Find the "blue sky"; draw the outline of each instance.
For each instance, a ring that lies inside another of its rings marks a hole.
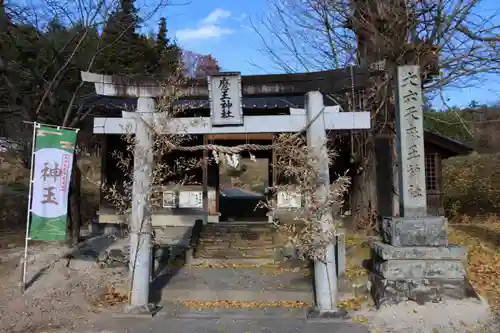
[[[236,0],[219,0],[215,1],[197,0],[182,3],[183,0],[175,0],[174,4],[169,6],[163,13],[158,13],[158,17],[166,16],[170,35],[174,36],[182,48],[202,54],[212,54],[218,61],[224,71],[240,71],[243,75],[276,73],[277,71],[265,54],[261,52],[262,44],[260,38],[252,27],[251,22],[259,22],[258,18],[263,16],[268,8],[268,2],[264,0],[252,0],[248,1]],[[461,89],[448,89],[443,96],[447,104],[461,106],[467,105],[471,100],[476,100],[482,103],[491,103],[500,101],[500,81],[498,77],[489,76],[473,88]],[[485,0],[482,10],[491,14],[491,9],[499,10],[498,0]],[[435,106],[439,108],[443,106],[440,97],[434,100]]]
[[[265,56],[258,51],[261,46],[260,39],[252,28],[250,20],[255,20],[267,7],[267,0],[236,1],[222,0],[215,1],[199,0],[192,0],[187,4],[181,5],[181,0],[175,0],[178,5],[169,6],[164,14],[166,18],[170,33],[183,48],[202,54],[211,54],[218,60],[224,71],[239,71],[243,74],[254,74],[276,72],[271,69],[266,71],[251,64],[268,62]]]

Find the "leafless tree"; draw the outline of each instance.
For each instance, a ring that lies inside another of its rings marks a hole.
[[[277,66],[286,71],[308,71],[341,68],[362,63],[373,62],[373,58],[395,64],[419,63],[432,73],[437,69],[425,66],[433,65],[434,55],[439,56],[440,75],[427,82],[425,88],[430,89],[453,86],[458,87],[470,85],[472,79],[480,79],[482,74],[497,74],[500,69],[500,61],[497,54],[500,37],[500,30],[494,19],[500,9],[489,9],[483,0],[466,1],[462,0],[386,0],[377,2],[362,0],[269,0],[269,16],[263,18],[253,25],[262,38],[265,52],[271,56]]]
[[[187,77],[196,78],[205,78],[209,75],[220,71],[220,67],[217,60],[210,54],[206,55],[199,54],[191,51],[182,51],[182,55],[184,66],[184,72]]]
[[[357,0],[269,0],[269,15],[260,19],[252,26],[261,37],[264,51],[278,68],[287,72],[332,69],[358,65],[365,66],[384,65],[385,73],[373,79],[362,94],[361,103],[358,95],[335,97],[348,102],[350,111],[361,108],[371,111],[375,121],[375,127],[372,133],[352,137],[358,143],[353,158],[359,161],[358,175],[352,181],[358,196],[354,204],[353,213],[361,218],[371,218],[377,214],[375,187],[370,185],[375,181],[374,151],[375,139],[381,134],[394,137],[394,98],[392,86],[394,78],[394,70],[397,65],[412,64],[420,65],[425,92],[431,96],[442,93],[444,88],[461,88],[478,84],[490,75],[497,75],[500,70],[499,44],[500,30],[494,19],[499,9],[489,9],[485,0],[385,0],[379,1]],[[393,148],[393,161],[395,156],[393,139],[389,143]],[[394,201],[392,210],[398,210]]]
[[[92,95],[88,87],[82,82],[73,85],[74,91],[68,91],[67,82],[75,79],[81,69],[91,71],[99,55],[121,39],[130,27],[124,27],[123,32],[117,34],[116,40],[103,45],[99,39],[90,43],[89,36],[96,33],[105,26],[106,21],[119,4],[119,0],[79,0],[75,2],[62,0],[45,0],[41,2],[25,2],[13,1],[2,5],[2,9],[6,9],[8,20],[2,16],[2,24],[6,25],[2,31],[5,36],[14,40],[13,45],[18,45],[15,41],[17,33],[24,25],[38,28],[37,33],[46,29],[49,23],[56,19],[60,24],[74,28],[69,31],[70,35],[64,45],[54,43],[51,50],[33,54],[32,58],[40,57],[42,65],[38,66],[33,63],[29,65],[13,63],[0,54],[0,76],[3,82],[2,88],[6,90],[7,101],[0,109],[4,122],[8,121],[12,136],[23,144],[24,149],[20,155],[27,166],[31,157],[31,130],[21,122],[44,122],[69,127],[80,127],[89,114],[95,111],[93,106],[87,102]],[[74,227],[68,240],[74,243],[78,239],[81,217],[79,204],[81,180],[77,157],[75,158],[70,189],[70,216]],[[150,2],[142,11],[142,20],[147,21],[159,10],[167,4],[165,0]],[[25,82],[31,82],[27,92],[20,88]],[[65,95],[65,103],[61,102],[61,90]]]

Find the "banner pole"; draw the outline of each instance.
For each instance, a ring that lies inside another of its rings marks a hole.
[[[26,221],[26,225],[25,244],[23,260],[22,265],[22,279],[21,284],[22,292],[26,291],[25,290],[26,284],[27,268],[28,250],[29,234],[30,228],[31,206],[32,192],[34,167],[34,161],[35,157],[34,155],[35,149],[36,131],[39,125],[34,121],[33,126],[32,144],[31,155],[29,188],[28,199],[28,205]]]
[[[80,129],[79,128],[67,127],[58,125],[54,125],[35,122],[25,121],[23,121],[23,123],[28,124],[35,124],[39,127],[41,126],[45,127],[49,127],[58,129],[62,129],[75,130],[77,133]]]

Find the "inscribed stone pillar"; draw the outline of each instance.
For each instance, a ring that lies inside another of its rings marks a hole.
[[[426,199],[424,134],[423,121],[422,92],[419,66],[399,66],[397,72],[397,83],[396,94],[397,108],[396,118],[397,140],[397,151],[399,162],[399,187],[400,217],[384,217],[382,223],[383,237],[386,242],[395,246],[444,246],[448,245],[447,228],[447,219],[443,217],[433,217],[427,216]]]
[[[441,216],[427,216],[426,202],[424,137],[421,80],[418,66],[400,66],[397,72],[397,114],[396,118],[397,134],[397,150],[399,161],[399,188],[400,217],[383,217],[382,230],[383,243],[376,242],[372,243],[372,268],[370,272],[371,292],[376,305],[393,304],[409,300],[421,303],[430,301],[438,302],[446,298],[461,299],[469,296],[467,286],[465,266],[463,262],[467,252],[466,248],[448,244],[447,219]]]
[[[418,66],[399,66],[397,76],[397,105],[396,120],[397,148],[400,168],[399,179],[400,212],[401,216],[408,217],[420,217],[427,216],[426,188],[425,177],[425,163],[422,92],[420,74]]]

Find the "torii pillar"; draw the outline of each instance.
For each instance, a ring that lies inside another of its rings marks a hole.
[[[129,222],[130,241],[129,270],[129,303],[128,312],[151,314],[156,307],[149,302],[150,273],[152,256],[152,233],[151,214],[147,211],[150,207],[149,203],[151,194],[153,158],[153,144],[148,125],[153,123],[156,106],[155,98],[161,96],[164,90],[150,80],[125,81],[123,78],[86,72],[82,72],[82,81],[94,83],[96,94],[104,96],[127,97],[137,97],[137,109],[135,113],[135,123],[130,132],[135,134],[134,162],[132,196],[132,209]]]
[[[97,94],[108,96],[126,96],[138,98],[138,112],[124,112],[122,118],[95,118],[94,123],[94,134],[97,122],[100,133],[113,133],[117,134],[136,133],[137,142],[134,153],[134,179],[131,224],[131,258],[136,258],[130,262],[131,271],[130,276],[130,308],[145,312],[154,309],[148,305],[149,283],[149,274],[151,255],[151,222],[147,213],[151,185],[152,145],[146,124],[154,124],[160,133],[169,134],[183,133],[188,134],[258,133],[295,133],[307,129],[307,143],[311,151],[318,156],[318,170],[321,179],[317,185],[317,197],[324,204],[328,194],[329,184],[328,159],[326,147],[326,130],[371,129],[370,112],[340,112],[340,106],[328,107],[323,105],[323,95],[318,90],[306,93],[306,109],[290,109],[290,115],[246,116],[242,126],[214,126],[211,117],[203,117],[193,124],[193,118],[175,118],[165,122],[161,113],[154,115],[155,105],[154,97],[160,96],[163,91],[151,81],[138,83],[124,82],[124,78],[87,73],[82,73],[83,81],[94,82]],[[344,316],[345,312],[337,307],[337,285],[335,267],[334,244],[328,244],[325,260],[315,262],[315,274],[316,308],[310,312],[310,316],[329,317]],[[321,223],[326,226],[331,222],[331,217],[325,214],[321,218]],[[132,130],[125,130],[130,126]]]

